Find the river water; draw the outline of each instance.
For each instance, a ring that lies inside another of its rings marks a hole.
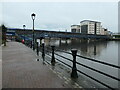
[[[118,65],[116,66],[120,65],[118,62],[119,58],[118,60],[118,46],[120,45],[120,41],[93,41],[95,42],[91,41],[87,41],[75,40],[76,39],[72,40],[64,40],[54,39],[48,40],[50,39],[46,39],[42,42],[44,42],[46,46],[53,45],[55,45],[55,48],[69,52],[71,52],[71,49],[78,49],[77,54],[80,55],[96,59],[100,61],[106,62],[111,64]],[[77,56],[77,62],[79,62],[88,66],[96,69],[111,75],[117,77],[118,79],[118,69],[112,68],[112,67],[97,63],[81,58],[78,58]],[[117,88],[118,88],[118,81],[112,79],[100,74],[89,69],[87,69],[81,66],[77,65],[77,69],[78,69],[91,76],[103,82],[112,87]],[[62,52],[56,52],[59,54],[72,59],[72,56]],[[72,63],[64,59],[57,56],[54,57],[58,58],[63,61],[71,65],[72,67]],[[100,86],[103,87],[105,87],[97,83],[94,81],[90,79],[93,83],[95,83]],[[86,76],[85,78],[87,78]]]

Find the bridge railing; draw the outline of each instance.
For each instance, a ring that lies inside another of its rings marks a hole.
[[[58,61],[72,69],[71,76],[71,78],[78,78],[78,76],[77,72],[78,72],[86,76],[100,84],[110,89],[114,90],[115,89],[106,83],[101,81],[100,80],[93,77],[78,69],[77,68],[76,64],[77,65],[78,65],[86,68],[93,71],[105,76],[117,81],[120,82],[120,79],[116,77],[106,73],[102,71],[96,69],[89,66],[76,61],[76,57],[83,58],[89,61],[95,62],[101,64],[117,69],[120,69],[120,66],[115,65],[108,63],[98,60],[86,57],[81,55],[77,55],[77,51],[76,49],[72,49],[70,54],[70,52],[69,52],[57,49],[55,49],[55,46],[47,47],[44,46],[44,42],[40,48],[38,47],[38,43],[35,45],[37,45],[36,48],[37,46],[36,51],[38,56],[39,55],[38,52],[41,51],[42,53],[42,57],[44,62],[50,63],[50,62],[45,59],[46,54],[47,55],[51,57],[51,66],[52,65],[54,66],[56,62],[57,61]],[[73,66],[72,66],[67,63],[63,61],[58,58],[55,57],[55,55],[65,59],[66,60],[67,60],[73,63]],[[73,58],[74,59],[68,58],[55,52],[59,52],[58,51],[63,53],[71,55]]]

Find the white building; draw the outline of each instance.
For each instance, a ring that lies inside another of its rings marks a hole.
[[[76,33],[80,33],[80,25],[71,25],[71,32]]]
[[[94,21],[88,20],[84,20],[80,22],[81,29],[80,27],[80,29],[82,34],[97,34],[102,35],[103,34],[102,29],[101,22]]]
[[[102,28],[101,33],[103,35],[108,35],[108,30],[104,28]]]

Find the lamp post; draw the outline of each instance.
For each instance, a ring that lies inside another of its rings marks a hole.
[[[25,27],[27,26],[23,25],[24,33],[24,43],[25,41]]]
[[[35,17],[36,15],[34,13],[32,14],[31,15],[33,22],[33,32],[32,30],[33,34],[33,50],[35,50],[34,43],[34,23]]]

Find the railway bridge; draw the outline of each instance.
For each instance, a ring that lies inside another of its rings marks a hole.
[[[107,35],[103,35],[89,34],[83,34],[79,33],[65,32],[54,31],[44,30],[34,30],[34,36],[35,39],[48,38],[67,38],[72,39],[70,38],[84,39],[108,39],[111,37]],[[33,33],[33,31],[30,29],[22,30],[24,29],[15,29],[9,28],[9,30],[14,30],[16,34],[17,35],[21,37],[21,38],[32,39]]]

